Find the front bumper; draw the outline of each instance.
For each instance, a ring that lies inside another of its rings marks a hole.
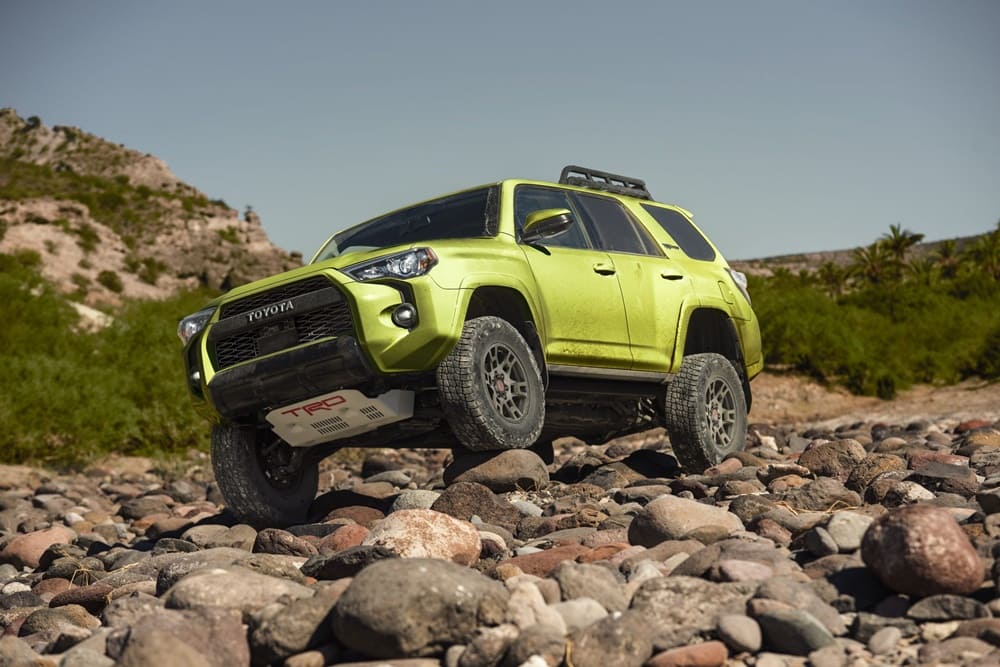
[[[218,414],[225,419],[237,419],[303,400],[344,387],[358,386],[375,379],[379,376],[371,369],[355,337],[341,336],[259,359],[217,372],[207,386],[207,393]]]

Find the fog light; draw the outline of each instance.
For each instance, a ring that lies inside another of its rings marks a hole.
[[[395,308],[391,315],[391,320],[397,326],[407,329],[413,328],[417,323],[418,319],[417,315],[417,311],[414,305],[409,303],[404,303]]]
[[[190,374],[190,379],[195,386],[200,385],[201,380],[201,376],[200,371],[196,370]]]

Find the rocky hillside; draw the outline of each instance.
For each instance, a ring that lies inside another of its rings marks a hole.
[[[288,254],[270,243],[257,215],[249,210],[243,217],[220,200],[211,200],[203,193],[178,179],[161,159],[112,143],[74,127],[46,127],[36,116],[24,120],[11,108],[0,110],[0,253],[30,250],[41,255],[43,274],[64,293],[77,295],[80,301],[94,305],[117,303],[121,296],[161,298],[182,288],[204,286],[221,290],[299,265],[302,256]]]

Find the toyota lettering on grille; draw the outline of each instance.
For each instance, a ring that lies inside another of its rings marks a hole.
[[[257,322],[282,313],[288,312],[294,309],[292,300],[287,300],[282,302],[271,304],[249,312],[246,315],[248,323],[252,323]]]

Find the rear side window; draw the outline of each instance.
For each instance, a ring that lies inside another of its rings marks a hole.
[[[683,214],[671,209],[646,204],[642,204],[643,209],[653,217],[661,226],[676,242],[684,253],[693,259],[709,261],[716,259],[716,253],[708,242]]]
[[[620,203],[610,198],[575,193],[574,197],[579,203],[588,219],[589,226],[595,233],[599,247],[605,251],[650,255],[657,255],[661,254],[647,237]]]

